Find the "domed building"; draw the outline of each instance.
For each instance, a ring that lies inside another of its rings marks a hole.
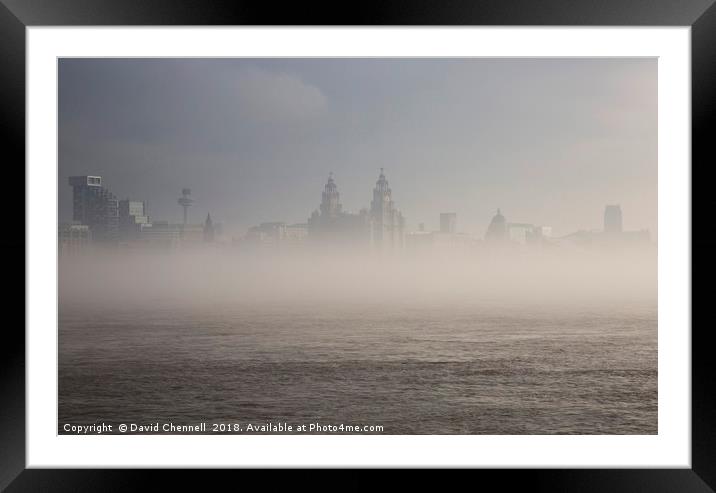
[[[492,219],[488,227],[487,232],[485,236],[485,241],[504,241],[507,237],[507,225],[505,217],[501,213],[500,209],[498,207],[496,215]]]

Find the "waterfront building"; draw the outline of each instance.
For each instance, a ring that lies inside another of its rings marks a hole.
[[[440,232],[446,234],[456,234],[456,213],[440,213]]]
[[[604,233],[622,233],[623,229],[622,218],[622,213],[620,205],[606,205],[604,213]]]
[[[204,242],[207,243],[213,243],[215,238],[215,232],[213,223],[210,214],[208,214],[204,224],[203,232]]]
[[[146,203],[142,201],[136,201],[125,199],[118,202],[119,222],[119,234],[120,238],[126,241],[137,240],[140,234],[142,226],[149,223],[146,207]]]
[[[300,245],[304,244],[308,236],[308,225],[304,223],[295,224],[287,225],[285,229],[284,238],[284,242],[288,244],[295,245]]]
[[[87,252],[91,246],[91,232],[88,225],[76,223],[60,223],[58,230],[58,251],[59,255],[63,255],[81,253]]]
[[[308,236],[308,225],[304,223],[287,225],[285,222],[266,222],[259,225],[251,227],[248,231],[244,239],[247,244],[269,246],[299,246],[304,244]]]
[[[555,238],[551,241],[561,245],[571,245],[583,248],[594,248],[618,250],[627,248],[632,249],[650,248],[654,246],[651,241],[650,231],[646,229],[627,231],[623,230],[622,213],[620,205],[606,205],[604,213],[604,229],[588,231],[581,230],[559,238]]]
[[[277,245],[282,242],[285,236],[286,226],[285,222],[266,222],[259,225],[251,227],[248,231],[245,238],[248,243],[256,245]]]
[[[404,245],[404,233],[405,221],[401,213],[396,207],[392,197],[392,191],[384,174],[383,168],[381,168],[380,174],[373,191],[373,199],[371,203],[370,216],[372,232],[372,244],[378,248],[383,250],[390,249],[402,249]]]
[[[340,201],[340,195],[332,173],[330,173],[322,194],[322,199],[318,210],[313,212],[307,223],[308,238],[315,243],[326,245],[341,245],[350,247],[373,248],[380,250],[402,249],[404,245],[404,218],[395,205],[387,179],[382,170],[374,188],[370,209],[361,209],[357,214],[345,212]]]
[[[71,176],[68,183],[73,189],[73,222],[88,226],[93,241],[109,243],[116,242],[118,238],[119,214],[119,206],[117,198],[108,190],[102,186],[102,180],[100,176]]]
[[[531,224],[523,223],[506,223],[506,236],[511,242],[518,243],[523,245],[527,243],[529,236],[534,232],[535,226]]]
[[[183,229],[183,225],[171,224],[167,221],[163,220],[155,220],[150,223],[140,225],[140,230],[139,239],[142,245],[150,249],[169,250],[175,250],[180,244],[182,239]]]
[[[620,205],[606,205],[604,213],[604,231],[598,242],[601,244],[611,246],[632,246],[647,245],[651,243],[650,233],[648,229],[632,231],[625,231],[623,228],[623,220],[622,211]]]
[[[506,219],[501,213],[500,209],[498,207],[496,214],[492,219],[489,225],[485,236],[485,240],[490,242],[503,241],[506,239],[507,230],[506,227]]]
[[[417,232],[410,232],[405,235],[405,248],[408,253],[427,253],[432,251],[434,240],[434,233],[419,229]]]
[[[526,239],[527,244],[534,245],[544,244],[549,242],[552,235],[552,228],[549,226],[534,226],[531,230],[527,232]]]
[[[318,210],[313,212],[307,222],[307,230],[308,238],[313,244],[332,245],[369,246],[372,241],[372,232],[371,217],[365,209],[356,214],[344,212],[340,200],[340,195],[332,173],[330,173],[322,194],[321,203]]]

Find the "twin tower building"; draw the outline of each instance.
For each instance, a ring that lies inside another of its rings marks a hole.
[[[383,250],[402,249],[404,245],[404,237],[405,221],[400,211],[396,209],[392,196],[392,192],[382,168],[380,174],[373,191],[373,198],[369,209],[363,209],[356,213],[345,212],[340,201],[340,195],[336,184],[331,173],[325,186],[319,210],[314,211],[308,221],[308,238],[321,243],[360,247],[368,246]]]

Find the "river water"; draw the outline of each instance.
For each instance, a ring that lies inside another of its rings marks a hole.
[[[59,326],[59,434],[66,424],[109,423],[115,428],[121,423],[153,424],[182,424],[207,423],[209,434],[216,423],[239,426],[233,432],[246,433],[246,424],[330,425],[381,426],[365,433],[410,434],[657,434],[657,320],[655,303],[567,307],[513,306],[478,302],[467,304],[384,304],[316,306],[224,305],[197,307],[164,305],[113,309],[61,304]]]

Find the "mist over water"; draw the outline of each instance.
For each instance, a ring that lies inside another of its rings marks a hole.
[[[591,251],[578,252],[568,251],[551,252],[531,251],[506,252],[497,250],[478,255],[454,253],[439,255],[372,254],[311,252],[246,252],[227,250],[203,250],[166,255],[109,253],[83,257],[62,257],[60,261],[60,298],[63,303],[86,303],[128,307],[164,303],[201,308],[208,304],[301,305],[322,311],[330,304],[445,304],[494,301],[504,303],[532,303],[568,307],[572,304],[617,303],[635,301],[655,301],[657,292],[656,248],[627,252]]]
[[[59,422],[63,423],[192,422],[201,421],[380,424],[388,434],[521,433],[656,434],[657,359],[656,250],[546,252],[542,251],[484,252],[480,255],[415,255],[240,252],[220,249],[167,255],[106,253],[92,256],[60,257]]]

